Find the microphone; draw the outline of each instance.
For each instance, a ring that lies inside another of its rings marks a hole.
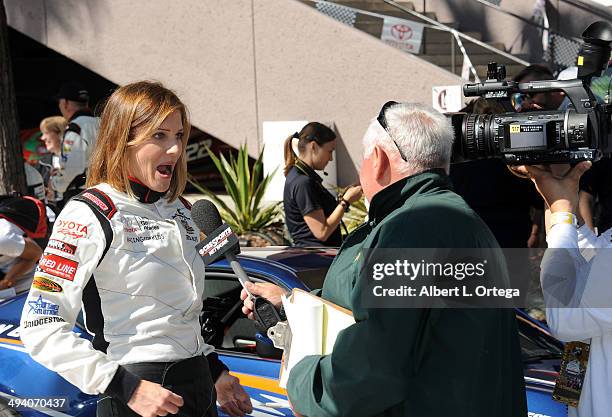
[[[203,199],[197,201],[193,206],[191,212],[193,221],[202,233],[206,234],[206,239],[198,244],[196,248],[206,266],[224,257],[227,259],[242,285],[249,280],[244,271],[238,262],[235,255],[240,253],[239,240],[227,224],[223,223],[220,215],[214,204],[208,200]]]
[[[195,246],[206,267],[219,259],[226,258],[241,284],[254,304],[254,315],[260,327],[264,331],[281,321],[281,317],[272,303],[263,297],[254,296],[246,287],[246,282],[251,282],[246,273],[235,256],[241,252],[238,239],[228,224],[222,222],[219,212],[214,204],[208,200],[202,199],[195,202],[191,210],[192,219],[200,231],[206,235],[206,239]]]

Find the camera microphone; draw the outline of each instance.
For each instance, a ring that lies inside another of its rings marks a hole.
[[[264,332],[270,327],[281,321],[281,317],[272,303],[263,297],[254,296],[246,287],[246,282],[251,282],[235,255],[241,253],[238,238],[227,224],[222,222],[219,212],[214,204],[208,200],[202,199],[195,202],[191,210],[192,219],[200,231],[206,235],[206,239],[196,245],[196,249],[206,267],[217,260],[225,258],[238,278],[242,286],[254,303],[254,314],[258,324]]]

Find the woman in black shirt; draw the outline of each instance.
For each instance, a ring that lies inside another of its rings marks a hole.
[[[284,208],[287,227],[296,246],[340,246],[342,239],[339,225],[350,204],[358,200],[362,193],[360,186],[352,186],[347,189],[339,201],[322,185],[322,179],[314,170],[323,170],[333,158],[333,152],[336,146],[336,134],[326,126],[317,122],[311,122],[304,126],[301,131],[287,138],[284,145],[286,182],[284,189]],[[299,156],[294,153],[292,143],[295,138],[297,144]]]

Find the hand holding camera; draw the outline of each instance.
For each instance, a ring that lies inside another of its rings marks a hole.
[[[547,206],[552,213],[557,212],[562,212],[575,213],[578,202],[578,189],[580,177],[591,167],[592,163],[589,161],[583,161],[572,167],[567,164],[537,165],[516,167],[516,170],[530,178],[534,183],[538,191],[544,199]]]

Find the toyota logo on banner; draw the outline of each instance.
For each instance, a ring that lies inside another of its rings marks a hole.
[[[392,26],[391,30],[392,36],[401,41],[403,41],[411,39],[413,35],[413,31],[412,28],[406,25],[398,24]]]
[[[381,34],[381,40],[389,45],[410,53],[419,53],[423,36],[424,25],[417,22],[391,17],[385,17]]]

